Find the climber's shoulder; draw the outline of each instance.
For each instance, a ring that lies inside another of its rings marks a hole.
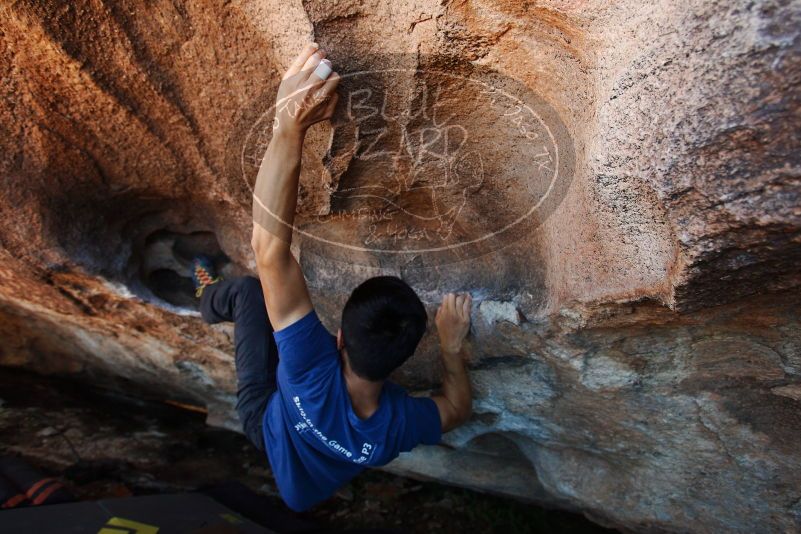
[[[279,372],[291,379],[297,379],[311,372],[338,364],[339,360],[336,339],[323,325],[314,309],[310,309],[306,314],[287,326],[275,331],[273,335],[277,345],[279,360]]]
[[[442,430],[438,408],[430,396],[418,395],[412,395],[403,387],[388,380],[384,386],[386,397],[392,405],[392,425],[397,430],[400,450],[401,452],[410,450],[419,444],[436,444],[440,442]]]

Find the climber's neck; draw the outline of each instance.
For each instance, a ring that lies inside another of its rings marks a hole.
[[[376,382],[367,380],[355,374],[351,368],[345,354],[341,352],[342,370],[343,375],[354,412],[360,419],[367,419],[377,411],[379,406],[379,401],[384,382]]]

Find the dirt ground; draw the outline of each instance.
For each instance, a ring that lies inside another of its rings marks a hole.
[[[269,500],[270,504],[315,530],[378,529],[409,533],[518,532],[602,532],[606,531],[578,514],[546,510],[533,505],[461,489],[392,475],[376,470],[367,470],[326,502],[303,514],[293,514],[282,505],[265,459],[238,433],[207,427],[203,414],[44,377],[0,367],[0,454],[20,455],[49,475],[59,476],[76,498],[85,500],[194,490],[236,480]]]

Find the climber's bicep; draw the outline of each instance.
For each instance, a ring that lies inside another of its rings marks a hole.
[[[295,322],[309,313],[312,309],[312,305],[308,290],[301,268],[293,256],[287,251],[288,253],[257,259],[258,273],[265,299],[268,316],[274,330],[279,330]]]
[[[442,395],[435,395],[430,397],[434,402],[438,411],[441,425],[441,432],[444,433],[449,432],[460,425],[459,417],[456,409],[449,399]]]

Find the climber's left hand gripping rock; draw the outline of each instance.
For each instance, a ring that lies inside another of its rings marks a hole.
[[[340,79],[338,73],[332,71],[331,62],[325,58],[326,52],[315,43],[311,43],[304,48],[283,76],[277,95],[274,123],[274,135],[290,135],[303,137],[309,126],[332,117],[339,95],[335,91]]]

